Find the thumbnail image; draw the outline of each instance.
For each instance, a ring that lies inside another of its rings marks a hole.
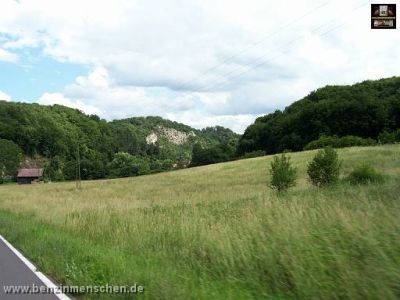
[[[395,29],[396,27],[396,4],[372,4],[371,7],[371,28],[374,29]]]

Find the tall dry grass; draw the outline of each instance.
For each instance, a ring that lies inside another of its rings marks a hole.
[[[342,175],[348,174],[353,167],[361,163],[369,163],[388,177],[384,184],[353,186],[344,182],[325,189],[317,189],[309,185],[305,176],[307,163],[315,153],[311,151],[291,154],[292,160],[300,175],[297,186],[284,195],[278,195],[267,187],[270,157],[251,159],[142,177],[115,180],[83,182],[83,191],[74,190],[74,183],[0,187],[0,231],[52,276],[65,284],[132,284],[136,282],[145,285],[146,291],[142,297],[152,299],[393,299],[400,297],[400,181],[400,148],[398,145],[366,148],[348,148],[338,151],[343,163]],[[79,295],[84,298],[110,298],[112,295]]]

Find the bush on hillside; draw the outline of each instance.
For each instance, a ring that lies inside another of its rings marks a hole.
[[[336,182],[339,178],[340,166],[341,164],[338,158],[337,151],[330,147],[326,148],[318,151],[314,158],[309,164],[307,169],[307,173],[309,177],[310,182],[314,185],[319,186],[325,186]]]
[[[353,136],[349,135],[350,136],[346,136],[339,138],[337,143],[336,148],[340,148],[358,146],[371,146],[376,144],[376,141],[370,138],[362,138],[357,136]]]
[[[271,163],[270,172],[271,176],[270,187],[280,192],[284,191],[291,187],[295,185],[297,169],[292,166],[290,161],[290,157],[287,157],[284,153],[280,156],[274,156],[273,160]]]
[[[372,167],[368,165],[360,165],[356,167],[352,171],[347,178],[350,183],[355,184],[363,184],[374,183],[378,183],[383,181],[383,175],[378,172],[377,170]]]
[[[356,146],[370,146],[376,144],[376,141],[370,138],[365,139],[357,136],[353,136],[349,135],[340,138],[336,136],[324,136],[323,134],[320,138],[309,143],[304,147],[304,150],[309,150],[325,148],[325,147],[340,148]]]
[[[110,177],[129,177],[133,176],[149,174],[150,172],[150,166],[148,161],[144,158],[136,156],[131,155],[128,153],[120,152],[115,154],[114,158],[109,165],[110,173]]]
[[[157,173],[172,170],[173,162],[173,161],[169,159],[162,160],[156,159],[154,159],[150,161],[150,173]]]
[[[400,129],[396,130],[398,131],[385,131],[378,135],[378,141],[382,144],[387,144],[396,143],[400,142]]]
[[[320,138],[309,143],[304,147],[304,150],[311,150],[323,148],[328,147],[336,147],[337,141],[338,138],[336,137],[322,135]]]
[[[259,150],[255,151],[247,153],[246,153],[242,156],[239,158],[244,159],[253,158],[265,156],[266,155],[265,151]]]

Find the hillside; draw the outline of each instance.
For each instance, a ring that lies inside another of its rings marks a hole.
[[[134,132],[139,136],[144,137],[147,145],[157,145],[163,153],[161,155],[169,158],[182,156],[186,159],[191,159],[193,145],[197,143],[203,147],[208,148],[219,144],[232,142],[236,144],[240,136],[229,129],[220,126],[210,127],[198,130],[186,125],[176,122],[164,119],[160,117],[135,117],[111,122],[110,125],[128,128]]]
[[[138,298],[147,299],[398,299],[400,268],[400,222],[400,193],[400,145],[339,149],[339,157],[343,161],[341,176],[347,176],[354,166],[364,163],[370,164],[387,177],[384,183],[358,186],[342,182],[338,185],[320,189],[310,186],[306,178],[306,166],[316,151],[310,151],[289,154],[299,174],[298,185],[285,194],[279,196],[267,187],[270,156],[132,178],[83,182],[83,190],[75,190],[74,183],[60,183],[26,186],[0,185],[0,232],[45,272],[61,283],[73,285],[131,285],[137,283],[145,286],[145,293]],[[127,295],[89,295],[75,295],[83,299],[127,299]]]
[[[239,136],[228,129],[220,127],[215,127],[197,130],[186,125],[156,117],[133,118],[108,122],[94,115],[87,115],[77,110],[58,105],[48,106],[33,104],[0,101],[0,139],[12,141],[21,148],[28,160],[45,161],[46,174],[51,180],[75,179],[77,149],[79,144],[82,166],[82,178],[87,179],[96,179],[111,176],[119,177],[126,175],[130,176],[168,170],[181,162],[186,165],[191,158],[192,147],[196,143],[207,148],[223,143],[236,143]],[[129,172],[123,173],[124,162],[129,163]],[[116,159],[115,155],[120,152],[126,154],[120,155]]]
[[[277,153],[287,149],[294,151],[302,150],[309,142],[318,139],[321,135],[341,137],[351,135],[366,138],[376,139],[385,131],[390,132],[400,128],[400,77],[394,77],[375,81],[370,80],[350,86],[328,86],[314,91],[304,98],[288,106],[282,111],[277,111],[259,118],[250,126],[246,130],[239,143],[238,152],[242,154],[258,150],[262,150],[268,153]]]

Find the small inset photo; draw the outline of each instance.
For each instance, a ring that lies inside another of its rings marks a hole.
[[[371,7],[371,28],[374,29],[396,29],[396,4],[372,4]]]

